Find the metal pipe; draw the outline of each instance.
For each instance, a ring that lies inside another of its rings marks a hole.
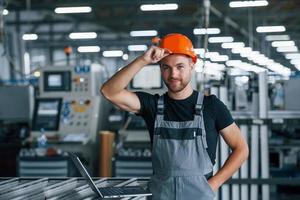
[[[251,178],[258,178],[258,172],[259,168],[258,164],[259,152],[258,147],[259,149],[259,130],[258,125],[252,125],[251,128],[251,146],[250,155],[251,163],[250,174]],[[258,198],[258,186],[256,185],[251,185],[250,199],[253,200],[257,200]]]
[[[269,158],[268,137],[268,129],[267,125],[261,125],[260,128],[260,143],[261,147],[260,150],[261,156],[260,154],[261,162],[261,177],[264,178],[269,178]],[[266,71],[259,73],[259,117],[262,119],[266,119],[268,114],[268,109],[267,105],[268,99],[267,71]],[[269,186],[267,185],[263,185],[262,188],[262,199],[264,200],[268,200],[270,199]]]
[[[240,171],[240,175],[241,179],[245,179],[249,178],[248,174],[249,164],[250,164],[247,159],[241,167]],[[242,184],[241,187],[241,200],[248,200],[249,198],[249,189],[248,185],[244,184]],[[241,125],[240,128],[244,138],[248,144],[248,126],[246,125]]]
[[[228,146],[225,142],[223,138],[220,138],[220,150],[221,150],[220,154],[221,166],[223,166],[225,162],[229,155],[229,150]],[[227,100],[227,88],[223,86],[220,86],[219,90],[220,100],[226,105],[228,103]],[[222,196],[222,200],[229,200],[230,198],[230,189],[229,185],[223,185],[221,189]]]

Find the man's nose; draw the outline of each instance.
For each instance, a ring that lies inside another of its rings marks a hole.
[[[173,77],[177,77],[179,72],[176,68],[173,68],[171,71],[171,75],[172,79]]]

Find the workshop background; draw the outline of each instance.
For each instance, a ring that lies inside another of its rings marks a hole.
[[[249,158],[227,183],[220,188],[216,194],[215,200],[286,200],[300,200],[300,53],[298,48],[300,43],[300,0],[259,0],[251,1],[203,0],[58,0],[0,0],[0,199],[92,199],[96,197],[68,157],[67,152],[76,153],[98,185],[138,184],[145,185],[152,174],[150,138],[145,123],[141,117],[120,110],[104,99],[100,92],[101,85],[116,72],[151,46],[151,39],[156,36],[161,37],[168,33],[177,32],[187,35],[192,41],[198,58],[192,83],[195,90],[215,95],[228,107],[249,145],[250,153]],[[134,78],[127,88],[132,91],[141,90],[161,94],[167,90],[161,79],[159,65],[150,65],[143,68]],[[215,171],[224,163],[230,151],[222,138],[218,144]]]

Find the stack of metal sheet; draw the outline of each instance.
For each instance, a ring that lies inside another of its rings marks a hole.
[[[68,200],[70,199],[74,200],[89,199],[100,199],[92,190],[87,183],[83,178],[9,178],[2,178],[0,181],[0,200],[24,200],[28,199],[33,200],[39,200],[43,199],[56,200],[56,199],[63,200]],[[95,184],[99,187],[116,186],[137,186],[135,185],[147,186],[148,180],[147,178],[95,178],[94,180]],[[122,198],[125,199],[147,199],[144,197],[133,197],[131,198]]]

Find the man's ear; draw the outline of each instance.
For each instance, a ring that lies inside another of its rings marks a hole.
[[[192,58],[189,58],[189,64],[192,70],[194,70],[195,65],[193,61],[192,62]]]

